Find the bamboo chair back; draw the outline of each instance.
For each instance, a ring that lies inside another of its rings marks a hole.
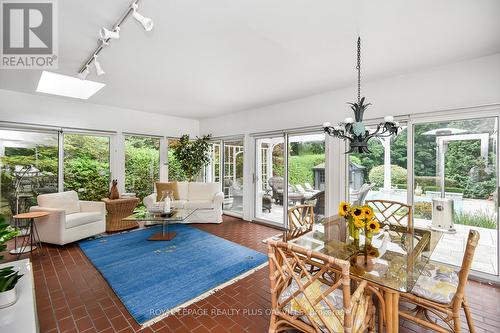
[[[365,205],[368,205],[373,209],[375,216],[374,218],[383,226],[388,225],[394,225],[406,228],[408,233],[413,233],[413,228],[412,207],[406,204],[394,201],[384,200],[367,200]]]
[[[288,212],[289,229],[286,233],[285,239],[288,240],[298,237],[312,230],[314,223],[314,206],[310,205],[298,205],[289,209]]]
[[[359,302],[365,285],[357,290],[351,297],[350,289],[349,262],[331,257],[296,246],[289,243],[268,241],[268,251],[270,274],[272,314],[280,319],[272,319],[270,331],[277,331],[278,322],[284,320],[294,327],[306,332],[322,332],[316,320],[321,320],[321,325],[330,332],[335,331],[330,322],[326,317],[324,311],[310,311],[317,308],[319,303],[328,305],[329,312],[334,313],[336,309],[326,296],[335,290],[341,288],[343,297],[343,309],[345,314],[343,320],[344,332],[351,332],[357,307],[352,308],[352,302]],[[316,281],[320,281],[328,285],[328,289],[322,293],[315,299],[308,296],[304,291]],[[291,315],[284,309],[300,294],[304,295],[303,302],[295,302],[301,309],[302,315]],[[290,285],[293,280],[298,286],[298,290],[284,300],[280,300],[280,296],[284,289]],[[323,278],[331,272],[341,273],[338,279],[328,281]],[[300,316],[307,317],[309,324],[298,318]],[[311,264],[317,267],[314,271],[310,269]]]
[[[470,272],[475,250],[478,244],[479,238],[480,238],[478,230],[469,230],[469,234],[468,236],[467,243],[464,255],[462,262],[461,268],[458,275],[459,279],[459,283],[454,297],[452,303],[460,308],[460,306],[465,294],[465,289],[468,281],[468,277]]]

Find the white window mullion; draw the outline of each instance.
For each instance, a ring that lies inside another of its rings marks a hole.
[[[59,131],[58,140],[58,171],[59,169],[58,176],[58,191],[63,193],[64,189],[64,135],[63,130]]]

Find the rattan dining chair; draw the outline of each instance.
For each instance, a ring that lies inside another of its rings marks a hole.
[[[310,205],[296,205],[298,206],[291,207],[288,211],[288,229],[286,233],[286,241],[300,236],[312,230],[314,223],[314,206]]]
[[[412,208],[411,206],[403,203],[394,201],[386,200],[366,200],[365,204],[371,207],[375,213],[375,217],[381,225],[394,225],[407,228],[409,232],[413,229]]]
[[[458,274],[451,268],[447,266],[430,263],[426,267],[414,286],[411,294],[403,294],[401,295],[404,300],[416,306],[409,311],[400,311],[400,316],[421,325],[442,333],[453,332],[461,332],[460,309],[463,308],[470,333],[476,332],[467,300],[465,294],[465,290],[474,255],[479,239],[479,232],[475,230],[470,230],[464,255],[461,268]],[[442,326],[437,323],[430,317],[429,312],[442,321],[448,328]]]
[[[355,292],[351,295],[351,288],[349,270],[350,265],[348,261],[340,260],[320,253],[307,250],[289,243],[269,241],[268,246],[272,310],[269,331],[271,333],[284,331],[290,329],[297,329],[303,332],[350,332],[355,333],[367,331],[374,332],[373,307],[370,293],[366,281],[360,282]],[[323,278],[329,274],[333,275],[339,272],[339,278],[334,280]],[[318,268],[314,272],[310,272],[307,265],[312,265]]]

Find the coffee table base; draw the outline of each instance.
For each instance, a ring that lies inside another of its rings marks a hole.
[[[163,234],[165,233],[160,232],[151,236],[148,240],[153,241],[169,241],[176,237],[176,232],[170,232]]]

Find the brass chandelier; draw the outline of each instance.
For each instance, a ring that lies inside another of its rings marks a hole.
[[[377,125],[376,129],[372,130],[366,127],[362,120],[367,107],[372,103],[365,103],[365,97],[361,97],[361,40],[358,36],[357,43],[357,72],[358,94],[356,103],[348,103],[351,107],[354,113],[354,119],[349,117],[344,119],[338,126],[332,126],[327,122],[323,124],[323,129],[328,135],[345,140],[349,142],[349,149],[346,154],[354,152],[357,153],[370,153],[368,146],[369,140],[375,137],[387,137],[397,135],[400,128],[399,122],[394,121],[394,117],[390,116],[384,117],[384,121]]]

